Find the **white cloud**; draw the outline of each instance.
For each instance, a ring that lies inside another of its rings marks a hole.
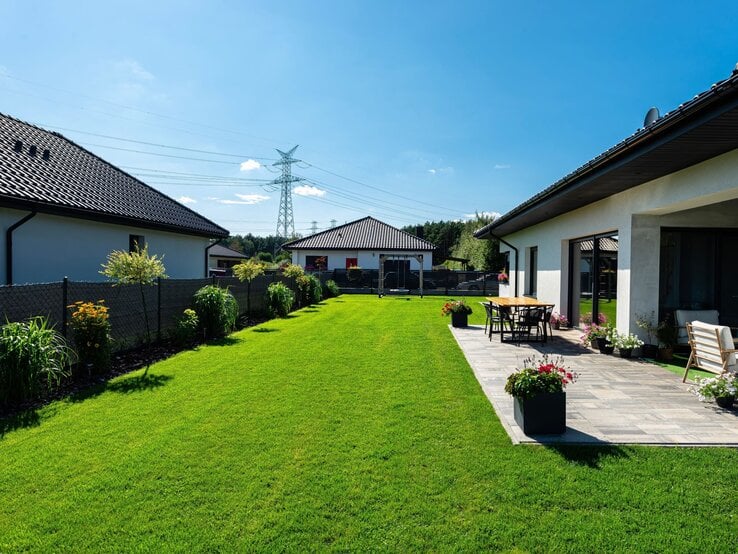
[[[198,202],[194,199],[190,197],[186,196],[181,196],[176,200],[179,202],[183,204],[193,204]]]
[[[125,59],[115,63],[115,65],[118,70],[140,80],[149,81],[154,79],[154,75],[145,69],[136,61],[132,59]]]
[[[300,196],[317,197],[322,197],[326,195],[326,191],[310,185],[301,185],[293,189],[295,194]]]
[[[210,196],[212,197],[207,197],[207,200],[215,201],[219,200],[219,197],[214,197]]]
[[[269,197],[264,195],[256,194],[252,194],[248,195],[244,194],[235,194],[235,196],[239,198],[239,200],[225,199],[215,199],[218,203],[229,205],[252,205],[257,204],[269,199]]]
[[[474,219],[478,216],[492,218],[496,219],[502,216],[499,212],[491,212],[483,211],[483,212],[468,214],[464,214],[464,218],[468,220]]]
[[[240,171],[250,171],[258,169],[263,166],[257,161],[252,159],[248,159],[240,164]]]
[[[448,167],[442,167],[429,169],[428,172],[432,174],[433,175],[437,175],[444,174],[449,175],[454,173],[454,168],[450,166],[446,166]]]
[[[495,164],[494,167],[495,170],[508,169],[511,167],[510,164]]]

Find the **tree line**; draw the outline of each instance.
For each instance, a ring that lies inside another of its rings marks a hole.
[[[473,233],[494,220],[491,216],[477,214],[474,218],[466,221],[451,220],[447,221],[427,221],[422,224],[404,226],[401,230],[425,239],[436,245],[434,252],[434,260],[437,265],[443,264],[452,269],[462,269],[462,263],[449,260],[450,257],[468,260],[467,268],[484,271],[498,271],[505,266],[505,256],[500,254],[498,240],[481,240],[474,238]],[[262,237],[250,233],[245,235],[233,235],[224,242],[228,247],[249,256],[268,262],[276,262],[290,259],[290,254],[279,250],[285,239],[274,235]]]

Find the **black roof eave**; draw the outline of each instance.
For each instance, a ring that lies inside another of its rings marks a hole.
[[[738,133],[734,133],[738,115],[738,95],[719,95],[714,92],[708,105],[694,107],[690,110],[683,106],[664,116],[665,121],[659,121],[589,162],[568,176],[474,233],[475,238],[488,238],[492,236],[504,236],[611,196],[663,176],[667,175],[738,148]],[[721,117],[725,120],[724,129],[730,131],[728,140],[718,140],[711,143],[700,137],[700,128],[709,123],[720,125]],[[656,165],[648,165],[648,157],[657,158],[659,154],[667,156]],[[639,161],[646,165],[639,171],[628,171]],[[619,171],[617,183],[605,181]],[[673,144],[678,138],[681,142],[669,151],[666,147]],[[736,80],[732,78],[731,88],[734,92]]]
[[[229,232],[225,229],[218,227],[220,233],[212,232],[156,222],[100,212],[65,206],[55,206],[48,203],[10,197],[0,197],[0,207],[29,211],[59,216],[75,218],[112,224],[131,226],[152,229],[208,238],[225,238],[229,236]]]

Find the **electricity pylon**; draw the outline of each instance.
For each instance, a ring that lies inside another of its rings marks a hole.
[[[291,238],[295,236],[293,207],[292,206],[292,184],[304,180],[301,178],[292,176],[291,168],[292,164],[301,161],[291,157],[299,145],[297,145],[287,152],[276,150],[282,158],[271,165],[276,166],[281,166],[282,170],[282,174],[280,178],[274,180],[269,184],[275,187],[271,190],[276,190],[277,187],[281,188],[280,204],[277,225],[276,233],[278,237]]]

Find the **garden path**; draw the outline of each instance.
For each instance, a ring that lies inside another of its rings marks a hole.
[[[738,411],[723,410],[712,403],[703,403],[688,390],[689,384],[682,383],[680,377],[654,364],[638,359],[623,359],[617,356],[605,355],[583,347],[577,342],[580,334],[577,330],[555,331],[555,338],[546,344],[501,344],[497,334],[489,342],[482,326],[471,325],[466,328],[450,328],[482,387],[513,443],[573,443],[645,444],[671,446],[738,446]],[[513,419],[513,400],[504,390],[505,378],[527,358],[544,353],[564,356],[565,365],[580,374],[578,381],[567,387],[567,431],[561,436],[526,436]]]

